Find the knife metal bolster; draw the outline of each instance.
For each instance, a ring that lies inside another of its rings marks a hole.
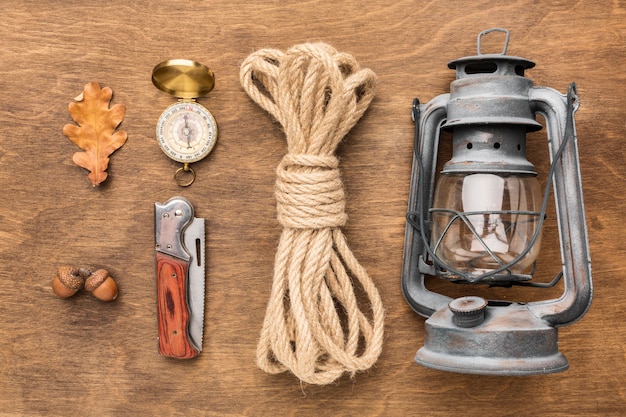
[[[183,241],[183,237],[185,229],[192,220],[194,213],[193,206],[185,199],[181,197],[177,197],[169,200],[164,204],[155,203],[155,249],[159,252],[165,253],[184,260],[189,260],[190,254],[186,251]]]

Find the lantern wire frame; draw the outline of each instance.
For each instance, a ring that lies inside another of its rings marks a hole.
[[[563,276],[563,271],[558,272],[551,282],[529,282],[536,269],[536,260],[528,275],[517,276],[511,272],[511,267],[524,258],[529,252],[540,236],[546,214],[555,168],[567,144],[574,135],[573,113],[577,110],[579,103],[575,82],[568,85],[567,100],[567,115],[563,141],[553,157],[550,165],[540,211],[517,211],[513,210],[501,211],[462,212],[446,209],[429,209],[429,213],[436,211],[445,211],[454,214],[448,223],[441,237],[432,249],[430,242],[430,225],[426,225],[427,219],[421,210],[412,210],[407,213],[406,218],[413,228],[419,231],[426,251],[434,263],[437,275],[455,281],[461,280],[472,283],[487,283],[491,285],[508,286],[516,285],[533,287],[550,288],[557,284]],[[508,263],[504,263],[492,251],[479,235],[467,217],[476,214],[519,214],[535,216],[533,220],[538,222],[537,228],[524,250]],[[452,268],[442,260],[435,253],[443,238],[454,221],[461,219],[481,245],[486,249],[487,253],[499,263],[500,267],[477,276]],[[413,102],[412,118],[415,123],[414,151],[419,171],[417,194],[418,202],[417,207],[423,208],[423,199],[426,191],[423,179],[424,175],[424,167],[419,152],[419,122],[420,116],[419,101],[416,97]],[[502,281],[502,276],[512,279]]]

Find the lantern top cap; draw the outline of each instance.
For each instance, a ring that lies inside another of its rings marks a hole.
[[[523,75],[523,71],[531,68],[535,66],[534,62],[521,57],[511,56],[506,55],[510,38],[510,33],[507,29],[497,28],[490,28],[479,33],[477,39],[477,55],[473,56],[463,57],[449,62],[447,66],[451,69],[460,69],[469,65],[491,63],[507,63],[516,68],[515,72],[519,75]],[[501,53],[492,54],[483,54],[481,50],[481,40],[483,36],[492,32],[501,32],[506,34],[506,38]]]

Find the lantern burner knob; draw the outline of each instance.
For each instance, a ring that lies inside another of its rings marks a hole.
[[[448,305],[448,307],[453,314],[453,321],[457,326],[465,328],[474,327],[482,323],[485,318],[485,310],[487,307],[487,302],[484,298],[476,296],[466,296],[452,300]]]

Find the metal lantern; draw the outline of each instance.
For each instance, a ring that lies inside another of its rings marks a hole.
[[[413,310],[426,318],[424,346],[416,353],[415,362],[431,368],[462,373],[511,375],[545,374],[567,370],[569,361],[558,351],[557,328],[574,322],[584,315],[592,300],[591,270],[573,113],[578,107],[575,84],[571,84],[566,95],[545,87],[535,87],[523,73],[535,64],[523,58],[506,55],[509,39],[508,30],[495,28],[478,34],[478,55],[457,59],[447,65],[457,73],[448,94],[439,95],[424,105],[414,102],[415,144],[403,258],[402,287],[405,298]],[[562,279],[564,291],[560,297],[543,301],[517,302],[490,300],[475,295],[453,298],[427,289],[425,275],[434,276],[457,283],[505,287],[523,286],[550,287]],[[551,189],[554,194],[563,270],[549,283],[532,281]],[[543,128],[534,118],[538,113],[545,118],[551,164],[545,188],[540,187],[534,165],[526,159],[526,133]],[[441,129],[452,132],[452,157],[436,176],[438,147]],[[501,54],[481,54],[481,37],[495,31],[506,33],[504,48]]]

